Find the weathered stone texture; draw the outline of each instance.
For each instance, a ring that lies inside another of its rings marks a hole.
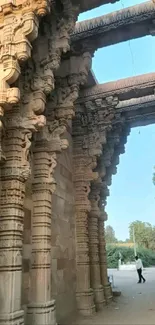
[[[76,285],[75,253],[75,227],[74,198],[72,176],[72,141],[69,127],[67,133],[65,136],[69,142],[69,148],[60,155],[58,159],[58,164],[55,171],[55,177],[57,184],[56,190],[53,196],[52,217],[52,295],[55,300],[56,298],[56,304],[57,320],[60,324],[62,320],[66,319],[75,311],[76,307],[75,295]]]
[[[57,322],[60,323],[69,317],[75,312],[76,308],[75,294],[76,288],[75,243],[75,223],[74,202],[74,198],[72,176],[72,141],[70,133],[71,129],[69,127],[65,137],[69,142],[69,148],[60,155],[58,159],[58,164],[55,171],[55,177],[57,184],[56,190],[53,195],[52,218],[52,284],[52,295],[55,300],[56,298],[56,304]]]
[[[26,307],[29,302],[30,296],[29,298],[30,278],[30,273],[29,275],[30,268],[31,248],[31,225],[32,211],[33,205],[32,200],[29,196],[29,192],[27,190],[26,192],[26,196],[24,204],[24,223],[23,242],[23,250],[22,269],[22,306],[25,311],[25,317],[26,315]],[[31,182],[29,182],[29,189],[31,186]]]
[[[124,153],[124,147],[130,127],[143,123],[147,124],[155,119],[154,100],[155,74],[149,74],[106,84],[98,85],[94,78],[89,78],[93,53],[97,48],[118,42],[147,35],[155,35],[155,0],[111,14],[77,24],[74,31],[75,22],[80,11],[91,8],[102,3],[116,2],[113,0],[0,0],[0,35],[1,39],[0,58],[0,263],[0,325],[45,325],[68,324],[75,313],[77,308],[84,316],[93,314],[111,300],[112,294],[107,275],[106,248],[104,230],[104,222],[107,217],[105,210],[106,202],[113,174],[117,172],[120,154]],[[74,113],[73,131],[71,124]],[[55,301],[57,318],[55,316]]]
[[[76,299],[75,295],[76,287],[76,270],[75,247],[75,224],[74,201],[74,197],[72,167],[72,146],[71,129],[69,126],[65,136],[68,140],[70,145],[68,149],[62,152],[62,153],[58,158],[58,164],[55,171],[55,177],[57,184],[56,190],[53,195],[52,210],[52,226],[51,253],[52,257],[51,261],[52,277],[52,296],[56,301],[56,305],[57,321],[60,323],[69,317],[76,311]],[[29,276],[31,252],[31,220],[32,216],[31,209],[33,208],[33,204],[31,196],[31,181],[27,186],[24,213],[25,211],[24,222],[23,255],[23,267],[22,290],[22,304],[24,309],[30,301],[30,294],[29,289],[30,281]]]

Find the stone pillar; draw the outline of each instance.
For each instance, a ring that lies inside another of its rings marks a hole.
[[[32,222],[32,255],[30,277],[31,283],[30,287],[31,293],[31,302],[28,306],[27,315],[27,324],[48,325],[52,325],[56,324],[55,309],[55,301],[51,299],[52,294],[51,279],[51,229],[52,207],[52,194],[55,189],[55,181],[53,175],[57,162],[57,154],[68,147],[68,141],[65,139],[61,139],[61,135],[65,132],[66,128],[62,123],[60,126],[60,121],[54,120],[54,116],[51,114],[51,121],[47,110],[47,123],[41,132],[37,134],[33,150],[34,166],[33,193],[33,204],[34,208]]]
[[[74,161],[75,190],[77,229],[76,228],[77,236],[77,302],[79,311],[84,315],[90,315],[94,311],[94,307],[92,304],[92,293],[90,296],[91,289],[89,288],[93,287],[93,291],[95,298],[96,308],[100,310],[103,305],[104,301],[103,286],[107,286],[101,280],[101,276],[98,251],[98,243],[99,239],[98,232],[98,216],[100,215],[99,211],[98,204],[91,195],[92,194],[96,196],[96,192],[90,194],[92,209],[91,209],[88,197],[90,188],[90,184],[94,179],[90,173],[96,166],[90,164],[98,158],[102,153],[103,147],[107,142],[107,134],[111,129],[111,125],[115,115],[115,107],[118,102],[118,98],[111,96],[110,97],[94,99],[85,89],[76,103],[76,118],[73,124]],[[110,164],[111,155],[113,154],[113,148],[109,147],[107,150],[106,157],[108,154],[106,165]],[[88,213],[89,215],[89,237],[88,234]],[[90,280],[90,266],[91,268],[91,283]],[[106,170],[102,171],[105,176]],[[98,178],[98,173],[96,173],[96,177]],[[85,272],[85,277],[82,276]]]
[[[105,212],[101,212],[100,214],[98,228],[99,226],[99,247],[100,265],[101,275],[102,283],[104,290],[105,297],[106,301],[106,303],[109,303],[112,299],[112,291],[111,286],[108,280],[107,267],[106,248],[105,236],[104,221],[106,221],[107,217],[107,216]]]
[[[101,282],[101,273],[99,259],[99,221],[100,212],[98,204],[100,198],[99,193],[100,195],[100,184],[99,180],[94,182],[93,182],[91,186],[90,198],[91,206],[91,210],[89,213],[89,237],[90,259],[90,268],[91,282],[91,286],[93,289],[94,293],[94,297],[96,308],[97,311],[102,309],[105,303],[104,293],[103,288],[103,286]]]
[[[29,160],[29,150],[31,143],[32,130],[34,130],[34,122],[36,127],[39,126],[40,120],[32,111],[33,103],[31,103],[31,115],[32,119],[28,116],[21,117],[21,107],[14,107],[14,110],[5,113],[4,121],[5,126],[4,151],[6,160],[5,164],[2,165],[0,179],[1,184],[0,211],[0,297],[1,301],[0,306],[0,324],[24,324],[24,313],[21,309],[21,292],[22,270],[22,256],[23,234],[23,223],[24,213],[23,209],[25,192],[25,184],[30,172]],[[44,117],[42,117],[42,122],[45,122]],[[28,107],[26,107],[26,111],[28,111]]]
[[[102,145],[106,143],[106,136],[105,125],[99,128],[99,122],[102,116],[98,114],[98,108],[99,106],[102,110],[108,106],[110,112],[111,109],[113,98],[109,98],[109,105],[106,99],[93,102],[94,101],[88,101],[84,103],[79,100],[77,101],[76,112],[76,118],[73,124],[74,161],[74,176],[75,194],[76,216],[77,264],[77,303],[79,312],[86,316],[91,314],[95,311],[94,300],[94,294],[95,296],[95,301],[97,309],[100,309],[104,302],[103,287],[101,283],[98,250],[98,235],[97,231],[98,223],[98,212],[93,204],[91,212],[91,204],[89,200],[90,185],[93,180],[98,178],[98,173],[94,173],[93,170],[96,166],[96,157],[102,154]],[[103,118],[108,115],[108,109],[105,109]],[[89,226],[89,231],[88,228],[88,218],[90,219]],[[92,290],[91,285],[92,285],[94,290]]]
[[[88,223],[88,213],[91,208],[90,202],[88,199],[88,195],[90,191],[90,180],[94,179],[95,175],[92,171],[93,165],[92,158],[78,155],[74,155],[74,163],[73,161],[74,169],[74,173],[75,195],[76,217],[76,235],[77,273],[77,288],[76,292],[77,300],[77,307],[79,311],[82,315],[87,316],[91,315],[95,312],[94,297],[92,288],[90,286],[90,265],[89,246]]]
[[[63,149],[68,148],[68,143],[65,139],[61,139],[61,135],[66,131],[66,127],[69,120],[72,119],[74,112],[74,101],[77,99],[80,85],[84,83],[87,79],[88,72],[90,68],[91,58],[90,54],[86,53],[81,57],[72,57],[68,60],[64,60],[57,72],[55,72],[55,90],[49,94],[46,109],[47,125],[44,129],[43,132],[37,135],[34,151],[34,173],[33,192],[34,208],[32,232],[32,251],[31,280],[31,296],[32,302],[28,305],[27,320],[27,324],[48,325],[55,324],[55,317],[54,313],[55,305],[51,298],[51,294],[52,290],[50,281],[51,275],[51,268],[50,264],[51,252],[51,235],[50,231],[51,227],[51,206],[54,181],[52,174],[53,170],[56,165],[56,156]]]
[[[0,324],[24,324],[24,313],[21,309],[21,290],[22,268],[22,247],[23,225],[23,209],[25,189],[26,174],[26,170],[22,164],[22,158],[23,136],[22,132],[19,130],[10,130],[6,132],[5,145],[6,162],[5,167],[2,167],[1,174],[1,181],[2,187],[1,191],[0,212],[0,294],[1,298],[0,309]]]
[[[108,172],[111,168],[112,159],[114,154],[115,150],[119,143],[119,132],[117,132],[117,127],[116,130],[112,129],[112,131],[108,134],[107,138],[107,142],[105,146],[104,147],[102,155],[100,159],[100,166],[104,166],[103,171],[98,172],[102,178],[102,185],[100,190],[100,194],[101,198],[100,205],[99,227],[99,245],[100,265],[101,273],[102,285],[103,285],[106,302],[107,303],[111,302],[112,296],[112,291],[111,286],[108,280],[107,268],[106,247],[105,236],[104,223],[107,219],[107,215],[103,208],[101,205],[102,204],[105,208],[107,196],[109,196],[108,181]]]
[[[50,151],[45,142],[36,140],[33,156],[34,168],[33,193],[33,208],[34,206],[32,222],[32,249],[31,272],[31,284],[30,288],[31,296],[31,301],[32,301],[28,307],[27,316],[27,324],[48,325],[53,325],[56,323],[55,316],[55,302],[51,298],[51,215],[52,193],[55,187],[54,180],[51,175],[54,168],[56,166],[55,155],[50,153]]]
[[[26,113],[23,109],[21,100],[19,108],[18,104],[20,97],[20,88],[10,86],[16,82],[20,74],[20,68],[19,63],[27,60],[31,55],[31,42],[37,37],[38,29],[38,22],[37,15],[41,15],[46,13],[47,5],[47,0],[42,4],[36,3],[36,1],[27,2],[23,7],[21,2],[13,6],[12,1],[2,1],[0,14],[1,20],[1,27],[0,31],[1,43],[0,72],[0,120],[4,119],[5,130],[4,141],[3,140],[4,148],[5,160],[1,148],[0,151],[1,156],[0,159],[3,163],[0,176],[1,189],[0,198],[0,324],[24,324],[24,319],[23,310],[21,310],[21,290],[22,268],[22,252],[23,230],[23,209],[25,190],[25,183],[30,172],[29,167],[28,158],[32,132],[39,126],[39,118],[34,114],[32,106]]]

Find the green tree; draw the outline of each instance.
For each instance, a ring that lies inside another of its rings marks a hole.
[[[138,221],[139,220],[132,222],[129,226],[129,232],[130,240],[133,241],[133,229],[134,227],[135,240],[138,245],[143,247],[146,248],[150,248],[154,249],[155,247],[155,236],[154,238],[155,233],[155,229],[150,223],[146,222]]]
[[[133,248],[124,246],[117,246],[112,244],[108,244],[106,248],[107,256],[108,267],[111,268],[116,268],[118,267],[118,263],[119,255],[121,252],[122,260],[125,263],[130,263],[135,261],[134,252]],[[139,247],[137,249],[137,253],[138,255],[142,260],[144,267],[154,266],[155,264],[155,251],[152,251],[152,250]]]
[[[152,227],[152,231],[150,235],[150,238],[149,249],[155,250],[155,228],[153,225]]]
[[[107,227],[106,225],[105,231],[105,235],[106,243],[116,243],[117,241],[116,237],[115,236],[115,232],[113,228],[109,225]]]
[[[127,238],[125,241],[125,243],[130,243],[131,242],[130,238]]]

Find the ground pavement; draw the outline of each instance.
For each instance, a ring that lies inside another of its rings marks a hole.
[[[114,282],[114,286],[116,286],[121,290],[122,294],[120,297],[114,299],[114,301],[101,312],[96,313],[93,317],[87,318],[78,318],[74,324],[79,325],[111,325],[115,324],[120,325],[128,325],[132,324],[137,325],[137,324],[146,325],[155,324],[155,268],[149,268],[144,270],[144,276],[146,279],[146,283],[137,284],[138,279],[136,271],[125,271],[109,270],[109,275],[113,274]]]

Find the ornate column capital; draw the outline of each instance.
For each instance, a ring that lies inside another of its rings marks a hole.
[[[87,80],[88,73],[91,67],[91,63],[92,61],[91,57],[89,53],[84,53],[84,55],[80,57],[71,57],[67,60],[63,60],[59,69],[55,73],[55,89],[52,93],[50,97],[49,108],[55,109],[56,118],[59,119],[68,119],[66,120],[72,119],[75,113],[74,109],[74,105],[79,95],[79,90],[81,85],[84,85]]]
[[[47,14],[50,10],[50,0],[33,0],[29,1],[25,0],[8,0],[6,4],[6,2],[5,0],[1,0],[0,9],[1,7],[1,15],[4,16],[15,13],[19,10],[23,13],[33,12],[37,15],[39,16],[43,16]]]
[[[0,62],[0,116],[3,116],[5,110],[11,109],[13,105],[19,103],[20,99],[20,87],[11,87],[11,84],[15,83],[19,76],[21,72],[20,67],[20,63],[29,59],[31,55],[31,48],[32,50],[31,42],[37,38],[38,34],[39,20],[38,21],[39,16],[43,16],[49,11],[50,7],[50,2],[47,0],[38,1],[32,0],[33,1],[15,0],[5,1],[1,0],[0,20],[1,26],[0,35],[1,39]]]
[[[10,104],[15,104],[19,101],[20,95],[19,89],[14,87],[10,89],[10,85],[16,81],[19,76],[20,72],[19,62],[25,61],[30,57],[31,53],[31,42],[37,37],[38,29],[38,20],[33,11],[23,13],[21,9],[20,11],[14,11],[3,16],[3,26],[0,31],[2,43],[0,54],[0,105],[3,107],[7,106]]]
[[[46,122],[46,118],[41,114],[44,110],[45,106],[45,97],[43,93],[33,92],[30,97],[26,99],[26,95],[23,102],[19,105],[13,106],[11,111],[6,111],[4,119],[5,134],[4,143],[4,151],[6,155],[7,159],[7,163],[4,169],[4,173],[9,167],[10,173],[14,173],[14,177],[17,173],[24,181],[29,177],[31,170],[29,156],[31,144],[32,133],[36,132],[44,126]],[[19,147],[20,148],[20,152],[18,152],[19,158],[16,162],[16,168],[14,168],[12,161],[14,155],[16,150],[19,151]],[[9,148],[13,148],[14,145],[14,150]]]
[[[106,98],[101,98],[95,99],[87,97],[89,98],[81,98],[77,101],[76,112],[76,120],[74,123],[76,131],[76,136],[82,129],[83,135],[83,148],[88,149],[90,155],[94,155],[99,156],[102,154],[102,147],[106,144],[107,140],[107,135],[109,131],[110,131],[112,127],[112,123],[115,116],[115,107],[119,101],[117,97],[110,96]],[[77,123],[78,129],[76,126]]]

